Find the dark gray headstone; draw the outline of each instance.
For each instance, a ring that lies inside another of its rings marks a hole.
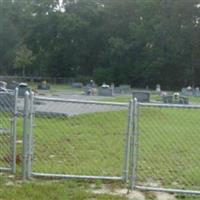
[[[145,91],[133,91],[132,94],[134,99],[135,97],[138,101],[139,102],[149,102],[150,100],[150,93]]]
[[[181,93],[182,91],[182,95],[187,96],[193,96],[194,95],[194,91],[192,89],[182,88]]]
[[[83,87],[83,83],[79,82],[74,82],[73,84],[72,82],[72,87],[75,88],[82,88]]]
[[[189,104],[189,98],[187,97],[181,96],[175,97],[177,96],[167,95],[169,96],[165,96],[164,95],[163,100],[164,103],[173,104],[171,103],[176,104]]]
[[[25,83],[20,83],[18,87],[19,91],[18,89],[18,96],[20,97],[24,97],[25,96],[25,92],[28,91],[30,91],[30,88],[27,87],[29,86]]]
[[[100,87],[98,90],[99,97],[100,96],[113,96],[113,88],[106,88]]]
[[[121,94],[122,92],[120,87],[115,87],[114,89],[114,93],[117,94]]]

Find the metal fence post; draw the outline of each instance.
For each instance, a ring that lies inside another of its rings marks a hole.
[[[27,165],[27,178],[31,178],[32,167],[32,163],[33,149],[33,110],[34,98],[34,94],[32,91],[30,94],[30,115],[29,130],[28,146],[27,150],[28,148],[27,152],[28,150]]]
[[[135,189],[136,181],[136,173],[137,161],[137,157],[138,151],[137,153],[138,147],[138,103],[136,97],[133,102],[133,127],[132,131],[131,146],[131,152],[132,150],[131,159],[131,177],[130,184],[131,190]]]
[[[17,107],[18,91],[18,88],[16,88],[14,94],[14,110],[12,122],[12,145],[11,143],[12,147],[12,173],[14,173],[15,175],[16,171],[16,136],[17,138],[16,133],[17,135],[16,131],[17,121],[17,116],[18,112]]]
[[[22,151],[23,157],[22,155],[23,159],[22,174],[23,180],[26,180],[27,176],[27,153],[28,155],[27,149],[28,151],[27,147],[28,137],[27,133],[28,127],[29,108],[29,100],[30,102],[29,97],[30,95],[28,91],[26,91],[25,94],[24,103],[23,120],[23,153]]]
[[[126,182],[126,183],[128,182],[129,174],[129,165],[130,159],[129,161],[130,157],[130,141],[131,133],[132,117],[133,108],[132,104],[133,104],[132,102],[134,101],[131,100],[128,107],[128,116],[127,125],[126,136],[125,141],[126,139],[125,150],[125,160],[124,167],[123,178]]]

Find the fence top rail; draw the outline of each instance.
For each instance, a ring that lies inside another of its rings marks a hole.
[[[183,104],[172,104],[156,103],[146,103],[138,102],[139,107],[140,106],[147,107],[157,107],[172,108],[178,108],[193,109],[200,109],[200,105],[194,104],[187,105]]]
[[[14,96],[15,91],[13,90],[7,90],[7,92],[3,91],[0,91],[0,95],[7,95]]]
[[[97,101],[83,100],[69,99],[55,98],[45,97],[35,96],[35,100],[44,101],[48,101],[59,102],[68,103],[87,104],[103,105],[117,106],[128,107],[129,105],[129,103],[112,102],[101,101]]]

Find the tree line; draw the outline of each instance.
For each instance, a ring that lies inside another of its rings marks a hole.
[[[93,78],[99,84],[103,82],[119,84],[130,84],[136,87],[143,87],[147,86],[152,87],[159,83],[163,88],[170,89],[174,89],[189,85],[194,86],[200,86],[200,0],[63,0],[62,2],[58,0],[0,0],[0,75],[18,75],[29,76],[74,78],[83,82]]]

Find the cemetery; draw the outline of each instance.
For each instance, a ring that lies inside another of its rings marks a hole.
[[[0,0],[0,200],[139,200],[200,200],[200,36],[200,0],[27,0]]]
[[[150,153],[140,152],[141,157],[138,161],[138,181],[146,183],[150,173],[155,180],[164,179],[167,181],[162,183],[162,187],[167,187],[167,182],[171,183],[162,161],[162,156],[169,159],[172,155],[177,157],[176,151],[183,153],[179,161],[183,163],[186,167],[196,163],[195,159],[188,162],[188,151],[183,150],[194,144],[192,140],[187,140],[187,130],[192,129],[192,137],[198,137],[198,127],[194,128],[193,123],[198,123],[198,108],[183,109],[179,109],[173,106],[180,105],[189,104],[188,99],[177,92],[168,92],[153,90],[145,90],[131,89],[130,93],[124,95],[124,93],[118,94],[114,93],[112,96],[100,95],[85,95],[81,94],[80,90],[62,90],[58,89],[56,98],[53,94],[55,91],[48,90],[44,97],[37,93],[33,103],[34,109],[34,119],[35,155],[32,166],[35,172],[47,174],[78,174],[97,176],[102,175],[99,171],[104,170],[107,176],[120,176],[120,171],[124,158],[123,153],[125,143],[120,141],[124,136],[127,119],[127,108],[121,105],[127,105],[130,99],[136,99],[144,105],[150,103],[153,107],[142,107],[140,111],[140,124],[143,134],[140,139],[142,148],[147,148]],[[12,115],[4,113],[13,112],[13,99],[0,95],[1,120],[6,123],[2,123],[0,141],[6,146],[8,139],[7,137],[9,128],[7,124],[7,119]],[[173,173],[173,179],[180,179],[180,184],[175,187],[180,188],[182,184],[186,186],[191,179],[190,172],[185,172],[184,177],[182,180],[179,173]],[[106,98],[121,98],[127,97],[126,102],[117,106],[113,103],[108,104],[104,102]],[[159,133],[169,129],[173,126],[177,128],[172,131],[173,137],[163,140]],[[17,122],[17,128],[18,140],[23,140],[22,135],[21,128],[23,124],[23,119],[19,116]],[[176,140],[179,136],[179,130],[182,131],[181,141],[186,139],[188,144],[175,146],[171,145],[176,143]],[[106,159],[102,162],[97,159],[106,154],[115,156],[115,152],[120,152],[119,156]],[[24,97],[17,100],[19,112],[23,113],[24,102],[23,102]],[[65,157],[65,152],[72,152],[71,145],[66,146],[66,142],[72,144],[76,147],[76,152]],[[160,107],[154,107],[155,103],[172,105],[172,108]],[[27,83],[21,83],[22,88],[21,95],[24,94],[25,88],[29,88]],[[96,88],[111,89],[115,89],[111,86],[105,84]],[[159,152],[155,150],[154,145],[158,146],[163,143],[165,147],[160,148]],[[172,169],[176,168],[176,164],[170,162],[167,168]],[[146,166],[152,168],[157,167],[154,175]],[[17,145],[17,156],[22,150],[19,144]],[[74,167],[79,164],[76,162],[85,163],[78,168]],[[20,160],[17,168],[19,171],[22,162]],[[198,154],[200,151],[199,147],[194,147]],[[0,166],[5,163],[5,159],[0,161]],[[11,105],[5,109],[5,105],[1,102]],[[89,153],[89,149],[95,150],[93,154]],[[79,143],[79,136],[84,143]],[[156,101],[155,95],[161,99]],[[149,142],[154,144],[149,148]],[[94,165],[88,165],[88,163],[97,163]],[[110,166],[106,171],[105,165]],[[141,165],[145,161],[147,165]],[[3,157],[8,154],[4,152]],[[40,160],[45,158],[46,162]],[[103,131],[107,136],[102,135]],[[55,144],[50,147],[49,144]],[[194,173],[200,173],[198,170]],[[159,124],[157,119],[159,116]],[[93,142],[95,140],[95,148]],[[154,163],[157,163],[156,167]]]

